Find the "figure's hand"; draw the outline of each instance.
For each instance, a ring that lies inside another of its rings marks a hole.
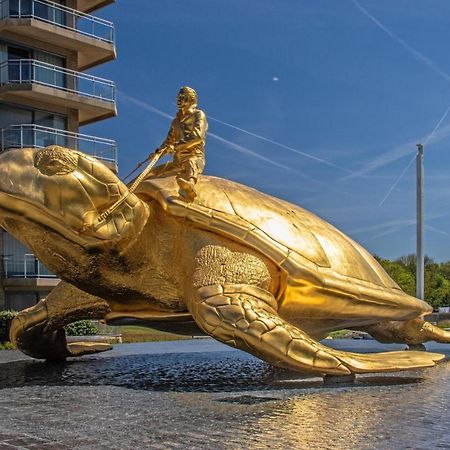
[[[174,146],[172,145],[166,145],[160,149],[163,153],[163,154],[168,153],[173,153],[174,149]]]
[[[153,152],[149,154],[147,159],[150,160],[151,160],[157,155],[163,156],[164,150],[165,149],[159,148]]]
[[[173,150],[173,146],[169,145],[167,145],[157,149],[152,153],[149,155],[148,159],[151,160],[155,155],[159,155],[162,156],[167,153],[171,153]]]

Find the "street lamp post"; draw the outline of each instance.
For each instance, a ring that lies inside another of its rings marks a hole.
[[[424,177],[423,154],[423,145],[418,143],[417,147],[418,151],[416,160],[417,186],[417,191],[416,195],[417,201],[416,217],[417,231],[417,248],[416,255],[417,253],[416,284],[416,297],[420,299],[424,300],[424,245],[423,238],[424,192]]]

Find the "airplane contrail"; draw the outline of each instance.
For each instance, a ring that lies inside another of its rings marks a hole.
[[[224,138],[214,133],[208,132],[208,136],[213,138],[227,145],[244,154],[248,155],[253,156],[261,160],[271,164],[289,171],[294,172],[300,175],[305,178],[310,178],[306,175],[301,173],[296,170],[275,161],[262,155],[261,155],[254,151],[235,143]]]
[[[351,0],[357,9],[374,23],[380,29],[400,45],[419,62],[425,65],[447,81],[450,82],[450,75],[440,69],[436,63],[426,56],[411,46],[381,22],[372,14],[368,10],[362,6],[358,0]],[[411,153],[411,149],[420,139],[415,140],[396,146],[393,149],[382,154],[351,175],[345,176],[340,180],[347,180],[359,176],[363,176],[375,170],[399,159]],[[424,143],[429,143],[438,142],[447,137],[450,133],[450,126],[445,126],[437,136],[434,136],[438,130],[450,111],[450,106],[438,122],[433,130],[426,138]],[[398,179],[394,184],[396,185],[388,191],[388,193],[381,203],[384,203],[400,180]],[[400,179],[403,177],[404,173],[402,172]],[[411,163],[407,166],[408,169]]]
[[[299,150],[276,141],[255,133],[242,128],[225,121],[218,119],[208,115],[208,119],[212,120],[256,138],[270,143],[275,145],[281,148],[285,149],[302,156],[315,161],[329,166],[334,167],[349,173],[353,173],[351,171],[334,163],[329,161],[322,158],[317,157],[313,155]]]
[[[409,168],[415,160],[417,156],[417,151],[405,168],[387,192],[387,193],[378,206],[382,206],[389,197],[395,188],[401,180],[406,173]],[[431,132],[424,141],[424,145],[430,141],[433,137],[447,116],[450,110],[450,106],[449,106],[439,120]]]
[[[389,197],[395,188],[402,179],[404,175],[405,175],[409,168],[416,159],[417,155],[417,152],[409,162],[405,168],[401,173],[400,175],[392,185],[384,197],[378,205],[380,208]]]
[[[450,104],[449,106],[444,113],[440,119],[437,123],[432,131],[425,140],[424,143],[424,145],[428,143],[433,137],[445,119],[450,111]]]
[[[427,66],[431,69],[437,74],[443,78],[448,82],[450,82],[450,75],[443,71],[436,63],[426,56],[414,48],[397,35],[395,33],[382,23],[372,14],[359,3],[358,0],[352,0],[353,4],[367,17],[379,28],[398,43],[411,55],[417,60]]]
[[[340,178],[340,181],[346,181],[357,177],[361,177],[411,154],[417,143],[428,138],[425,136],[423,136],[396,146],[392,149],[381,154],[373,160],[367,163],[358,170],[349,175]],[[448,137],[450,134],[450,124],[445,125],[447,126],[442,127],[438,130],[433,132],[433,135],[429,137],[427,141],[429,145],[437,143]]]

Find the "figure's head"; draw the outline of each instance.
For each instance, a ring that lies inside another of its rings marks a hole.
[[[197,106],[197,95],[196,91],[192,88],[187,86],[182,86],[184,87],[181,87],[177,96],[177,107],[182,110],[185,110],[193,106]]]
[[[40,247],[55,245],[51,250],[60,254],[64,253],[57,246],[69,249],[76,246],[79,252],[85,250],[89,252],[96,248],[102,249],[113,248],[120,251],[133,241],[143,228],[148,218],[148,207],[126,187],[111,170],[98,160],[83,153],[55,146],[42,149],[27,148],[6,151],[0,154],[0,223],[7,231],[39,253]],[[108,218],[102,222],[99,216],[119,200],[123,200]]]

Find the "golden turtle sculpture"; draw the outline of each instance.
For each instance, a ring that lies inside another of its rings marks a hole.
[[[178,185],[173,177],[148,179],[133,193],[101,162],[80,152],[53,146],[43,149],[10,150],[0,155],[0,223],[10,233],[29,246],[42,262],[63,280],[46,299],[19,314],[11,325],[11,340],[25,353],[35,358],[59,359],[107,350],[109,345],[84,342],[67,343],[63,326],[83,318],[103,319],[110,323],[126,318],[142,319],[163,328],[195,321],[199,328],[221,342],[248,352],[274,365],[296,371],[324,375],[347,375],[358,373],[393,371],[433,366],[444,355],[415,351],[401,351],[366,354],[349,353],[332,349],[318,342],[331,331],[344,328],[367,331],[379,341],[418,344],[431,340],[450,343],[450,334],[421,319],[432,310],[428,304],[404,293],[367,251],[328,223],[306,210],[232,181],[206,176],[200,177],[196,202],[188,203],[178,196]]]

